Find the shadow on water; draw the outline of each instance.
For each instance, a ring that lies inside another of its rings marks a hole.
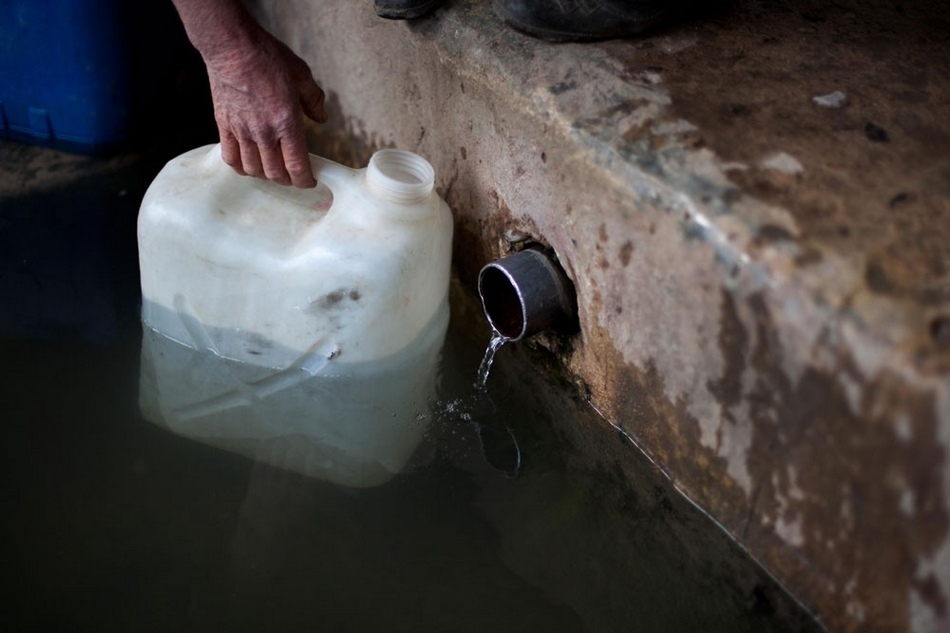
[[[7,630],[280,631],[307,629],[331,631],[804,631],[816,628],[769,579],[703,517],[674,495],[617,434],[561,389],[534,375],[508,347],[500,351],[485,391],[473,388],[488,336],[486,323],[458,292],[440,371],[440,387],[423,438],[400,474],[382,485],[360,489],[325,482],[177,435],[144,420],[139,410],[140,324],[134,218],[144,190],[163,160],[140,160],[27,195],[0,197],[0,355],[6,436],[0,449],[0,499],[3,515],[3,605]],[[580,435],[579,427],[604,429]]]

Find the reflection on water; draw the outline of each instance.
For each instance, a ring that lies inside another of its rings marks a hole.
[[[432,414],[436,424],[450,427],[465,426],[477,438],[481,456],[487,465],[508,477],[516,477],[522,465],[522,455],[518,440],[513,429],[504,422],[497,422],[499,412],[492,397],[484,387],[476,384],[473,392],[465,397],[457,397],[435,402]]]

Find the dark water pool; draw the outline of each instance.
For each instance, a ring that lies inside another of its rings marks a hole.
[[[5,631],[533,631],[742,632],[815,630],[815,626],[705,518],[676,496],[624,440],[561,390],[539,379],[506,347],[496,359],[487,394],[477,395],[472,385],[489,333],[474,311],[456,310],[446,343],[440,393],[424,438],[401,474],[382,486],[359,490],[330,484],[176,435],[143,419],[139,409],[140,328],[134,224],[138,202],[156,166],[153,159],[69,162],[67,178],[54,157],[43,164],[32,151],[5,144],[0,151],[7,174],[0,188],[0,393],[4,434],[0,464],[2,611]],[[580,433],[586,423],[602,429],[602,433]]]

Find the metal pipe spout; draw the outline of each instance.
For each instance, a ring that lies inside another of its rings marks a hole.
[[[576,297],[573,285],[560,265],[538,249],[526,249],[490,263],[483,267],[479,274],[478,289],[485,314],[492,328],[501,336],[512,341],[517,341],[547,329],[563,330],[573,326],[577,318]]]

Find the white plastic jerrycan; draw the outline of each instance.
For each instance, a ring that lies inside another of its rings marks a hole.
[[[401,150],[380,150],[365,169],[354,170],[312,155],[311,160],[319,186],[311,190],[295,189],[237,175],[221,159],[219,145],[196,149],[170,161],[154,180],[141,203],[138,233],[143,303],[142,408],[148,419],[181,434],[334,482],[357,486],[378,485],[403,467],[424,433],[425,406],[435,396],[438,356],[447,327],[452,221],[448,206],[435,194],[433,169],[421,156]]]
[[[406,151],[386,149],[376,153],[365,170],[354,170],[312,155],[311,160],[319,186],[311,190],[295,189],[235,174],[221,159],[219,145],[196,149],[169,162],[153,181],[143,200],[137,225],[145,324],[166,336],[194,347],[213,346],[218,356],[281,369],[295,364],[310,366],[325,354],[343,363],[380,359],[399,351],[416,338],[448,300],[452,231],[451,211],[434,191],[434,170],[422,157]]]

